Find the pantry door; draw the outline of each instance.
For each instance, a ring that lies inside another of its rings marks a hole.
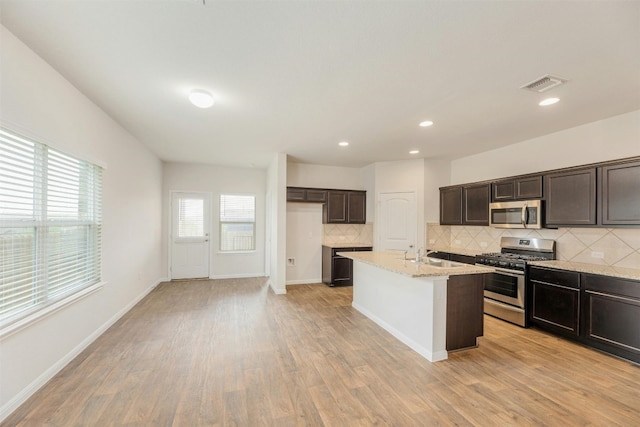
[[[417,223],[416,192],[394,192],[392,193],[379,193],[378,214],[378,246],[375,250],[399,250],[413,252],[417,243]]]
[[[171,255],[171,279],[186,279],[209,278],[210,242],[210,198],[208,193],[197,193],[173,192],[172,197]]]

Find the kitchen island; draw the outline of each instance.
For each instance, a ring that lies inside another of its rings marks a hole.
[[[447,359],[448,352],[477,346],[477,338],[483,334],[483,274],[492,272],[493,268],[433,259],[419,263],[404,259],[403,252],[346,252],[339,255],[354,260],[353,307],[431,362]]]

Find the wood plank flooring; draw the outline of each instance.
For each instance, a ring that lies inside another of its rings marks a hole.
[[[162,283],[151,293],[1,424],[5,426],[434,426],[640,426],[640,367],[533,329],[522,329],[485,315],[485,333],[478,348],[451,354],[448,360],[431,364],[351,307],[352,288],[329,288],[321,284],[289,286],[287,295],[275,296],[262,279],[224,280]]]

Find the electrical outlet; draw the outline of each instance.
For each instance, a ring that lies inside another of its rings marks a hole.
[[[287,266],[289,266],[291,267],[296,265],[296,259],[292,257],[293,258],[287,258]]]
[[[485,242],[480,242],[480,246],[481,248],[485,248],[489,245]]]
[[[605,255],[604,252],[594,251],[591,252],[591,257],[594,258],[603,259]]]
[[[459,240],[455,240],[454,243],[457,244],[461,244],[461,241]]]
[[[429,239],[429,244],[435,244],[436,240],[434,239]]]

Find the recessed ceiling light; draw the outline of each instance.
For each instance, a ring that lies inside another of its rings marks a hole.
[[[419,152],[419,150],[413,150],[409,151],[409,154],[418,154]]]
[[[350,143],[346,141],[342,141],[338,143],[339,146],[344,147],[348,146],[349,144]]]
[[[208,108],[214,105],[214,101],[213,97],[209,92],[199,89],[195,89],[190,92],[189,97],[190,102],[194,105],[200,108]]]
[[[419,124],[420,127],[428,127],[433,125],[433,122],[428,120],[420,123]]]
[[[559,102],[559,98],[547,98],[539,103],[540,106],[546,106],[554,104],[558,102]]]

